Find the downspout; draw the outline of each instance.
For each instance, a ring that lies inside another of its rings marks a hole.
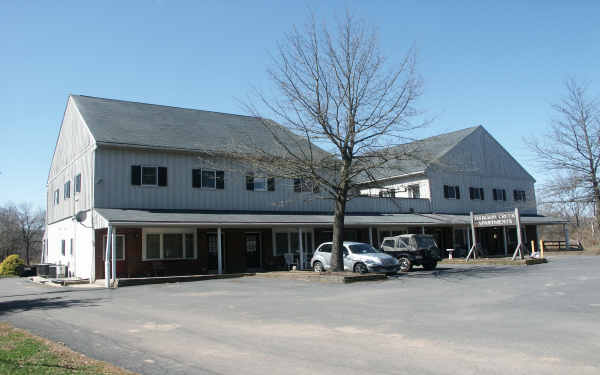
[[[105,264],[105,274],[106,288],[110,288],[110,257],[109,259],[110,254],[111,246],[112,226],[109,225],[106,239]]]
[[[113,227],[111,242],[112,270],[111,275],[111,279],[113,287],[115,287],[116,283],[116,255],[117,243],[116,245],[117,238],[116,234],[117,230],[116,227]]]

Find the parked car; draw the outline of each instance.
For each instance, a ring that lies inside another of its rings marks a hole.
[[[395,273],[400,269],[400,265],[397,259],[374,248],[368,244],[356,242],[343,242],[344,262],[344,270],[349,271],[362,273],[373,272],[391,274]],[[318,246],[311,259],[311,266],[315,272],[321,272],[330,269],[331,265],[331,258],[332,242],[327,242]]]
[[[384,238],[380,247],[382,251],[398,259],[400,263],[400,272],[407,272],[411,270],[413,266],[417,266],[421,265],[425,270],[432,270],[436,268],[438,262],[441,258],[441,252],[432,236],[420,234],[405,234],[396,236]]]

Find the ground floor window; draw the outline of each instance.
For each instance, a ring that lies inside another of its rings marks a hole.
[[[195,259],[197,255],[196,237],[194,229],[186,230],[166,229],[162,230],[158,229],[148,229],[144,230],[143,243],[143,260],[163,260],[186,259]]]
[[[300,238],[298,230],[283,230],[274,232],[274,241],[273,256],[283,256],[288,264],[295,263],[299,263],[300,257]],[[308,264],[312,256],[314,250],[313,235],[312,230],[302,232],[302,244],[304,256],[304,265]]]
[[[116,260],[124,260],[125,258],[125,235],[119,235],[119,233],[116,237]],[[103,235],[102,249],[103,259],[105,259],[106,251],[106,246],[107,236]]]

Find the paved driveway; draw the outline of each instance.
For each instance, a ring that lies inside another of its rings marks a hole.
[[[40,335],[63,342],[75,350],[144,374],[363,374],[367,373],[388,374],[410,373],[427,374],[600,374],[600,257],[571,256],[552,259],[550,264],[520,268],[454,266],[431,272],[414,272],[385,281],[347,285],[250,278],[133,287],[108,290],[55,289],[16,279],[0,279],[0,318]]]

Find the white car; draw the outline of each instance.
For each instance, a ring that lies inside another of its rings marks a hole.
[[[370,245],[365,243],[353,242],[345,242],[343,244],[344,258],[344,270],[349,271],[362,273],[373,272],[391,274],[396,273],[400,267],[399,261],[393,257],[377,250]],[[310,264],[315,272],[322,272],[331,268],[331,258],[332,242],[327,242],[320,245],[314,253]]]

